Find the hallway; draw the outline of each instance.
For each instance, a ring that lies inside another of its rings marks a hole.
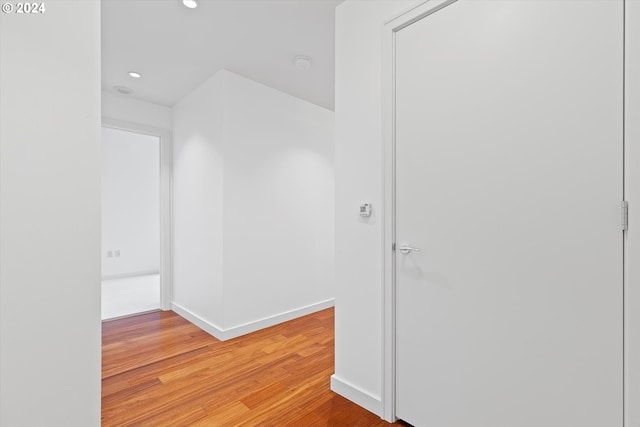
[[[117,426],[269,426],[381,426],[390,425],[376,416],[331,391],[329,387],[330,376],[334,371],[334,309],[331,308],[222,343],[172,312],[157,312],[103,323],[102,427]]]

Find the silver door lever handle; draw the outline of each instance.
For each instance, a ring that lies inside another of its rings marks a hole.
[[[403,245],[398,248],[399,251],[404,254],[408,254],[413,251],[418,252],[421,250],[418,248],[412,247],[407,245]]]

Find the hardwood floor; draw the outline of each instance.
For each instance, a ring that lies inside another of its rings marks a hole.
[[[279,426],[313,427],[318,426],[383,426],[392,425],[329,390],[330,375],[334,372],[334,310],[328,309],[292,321],[225,342],[221,342],[172,312],[157,312],[103,323],[102,426],[111,426]]]

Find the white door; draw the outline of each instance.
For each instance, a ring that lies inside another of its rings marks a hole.
[[[623,1],[619,0],[489,1],[460,0],[400,30],[396,36],[396,171],[396,243],[421,249],[405,254],[396,250],[397,341],[396,368],[397,416],[414,425],[428,427],[622,427],[623,407],[623,299],[621,210],[623,149],[622,132]]]

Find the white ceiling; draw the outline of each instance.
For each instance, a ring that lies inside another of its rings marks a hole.
[[[226,69],[329,109],[334,110],[334,9],[343,0],[199,0],[197,9],[184,8],[181,0],[102,0],[102,89],[114,92],[113,86],[125,86],[135,90],[133,94],[127,96],[167,106],[171,106],[221,68]],[[311,57],[312,67],[306,71],[298,70],[293,63],[297,54]],[[142,78],[136,79],[127,76],[128,70],[142,73]]]

